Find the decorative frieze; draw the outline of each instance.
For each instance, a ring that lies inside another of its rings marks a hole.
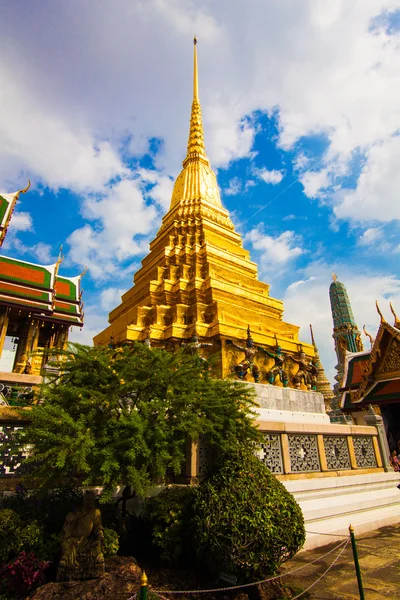
[[[291,467],[291,472],[313,472],[321,470],[319,458],[317,439],[317,435],[288,435],[289,447],[289,452]]]
[[[351,462],[347,443],[346,436],[337,436],[329,435],[323,437],[327,466],[328,469],[335,470],[342,470],[351,469]]]
[[[282,451],[280,437],[278,434],[273,434],[265,433],[263,442],[257,446],[256,454],[272,473],[282,474],[283,470]]]
[[[353,442],[355,455],[358,468],[373,468],[377,467],[376,459],[372,439],[370,436],[353,436]]]

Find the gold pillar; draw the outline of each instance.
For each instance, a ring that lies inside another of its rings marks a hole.
[[[324,442],[322,434],[318,434],[317,437],[318,450],[319,454],[320,465],[321,471],[328,471],[327,461]]]
[[[28,320],[23,325],[22,329],[19,334],[19,341],[13,371],[19,373],[24,373],[29,357],[29,355],[32,351],[35,339],[38,335],[38,331],[39,329],[37,320]]]
[[[286,433],[282,433],[281,436],[282,460],[283,458],[283,471],[285,474],[291,472],[291,465],[289,447],[289,443],[288,436]]]
[[[348,435],[347,438],[348,447],[351,465],[352,470],[353,469],[358,469],[357,461],[356,459],[352,435]]]
[[[0,356],[1,358],[2,353],[9,322],[9,316],[10,308],[6,307],[5,307],[1,309],[0,320]]]

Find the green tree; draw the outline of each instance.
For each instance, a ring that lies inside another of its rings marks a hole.
[[[31,423],[22,429],[16,439],[14,451],[20,450],[21,446],[30,448],[30,455],[24,464],[31,467],[31,478],[39,487],[51,487],[74,474],[79,475],[83,485],[100,485],[104,486],[103,501],[110,500],[115,485],[131,486],[137,495],[144,495],[148,487],[163,478],[169,468],[176,474],[180,473],[185,459],[187,439],[204,435],[208,443],[223,454],[237,446],[246,445],[257,439],[258,433],[253,426],[252,393],[245,385],[215,378],[198,357],[181,351],[173,353],[158,349],[151,349],[142,344],[119,348],[91,347],[76,344],[71,346],[62,363],[62,372],[58,378],[43,387],[41,404],[32,407],[30,414]]]

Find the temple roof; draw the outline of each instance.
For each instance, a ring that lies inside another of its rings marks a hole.
[[[70,278],[58,275],[59,262],[45,266],[0,255],[0,304],[27,310],[34,316],[39,315],[53,321],[58,321],[74,325],[83,326],[83,306],[81,302],[80,276]]]
[[[388,401],[399,398],[400,386],[400,325],[396,316],[395,326],[390,325],[382,317],[379,329],[370,351],[352,353],[346,352],[344,368],[344,374],[341,389],[342,393],[341,408],[350,409],[357,405],[366,405],[372,403],[378,404],[383,401]]]

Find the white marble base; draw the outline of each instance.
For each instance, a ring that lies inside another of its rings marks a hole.
[[[324,400],[322,394],[312,391],[308,391],[291,388],[285,388],[268,384],[258,384],[246,382],[246,385],[252,388],[255,393],[257,406],[256,410],[259,414],[262,420],[278,421],[283,422],[314,423],[330,423],[329,416],[326,414]]]
[[[292,423],[325,424],[330,424],[330,420],[328,414],[315,413],[297,412],[273,410],[261,408],[256,408],[255,410],[262,421],[267,421],[288,423],[288,422]]]
[[[284,486],[295,496],[303,511],[307,536],[304,550],[325,545],[340,540],[340,538],[322,535],[327,533],[348,536],[350,523],[354,528],[356,536],[379,528],[383,526],[400,522],[400,490],[396,487],[400,482],[399,473],[391,472],[321,478],[283,481]]]

